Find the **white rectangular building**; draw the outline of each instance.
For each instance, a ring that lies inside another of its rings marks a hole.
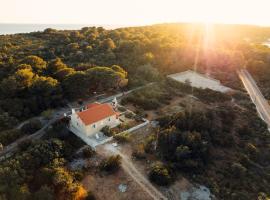
[[[114,109],[111,104],[105,103],[107,104],[94,103],[87,106],[86,105],[86,109],[78,112],[72,111],[70,125],[86,135],[86,136],[90,136],[94,135],[100,131],[104,126],[114,127],[120,124],[119,115]]]

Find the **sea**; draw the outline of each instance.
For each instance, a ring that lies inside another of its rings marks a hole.
[[[93,26],[100,27],[100,26],[106,29],[113,29],[123,27],[125,27],[125,25],[111,25],[91,24],[10,24],[6,23],[4,24],[0,23],[0,35],[14,34],[21,33],[28,33],[33,32],[42,31],[48,28],[51,28],[59,30],[78,30],[84,27],[91,27]]]

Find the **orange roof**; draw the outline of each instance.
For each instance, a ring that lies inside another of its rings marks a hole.
[[[99,121],[103,119],[117,114],[114,110],[110,104],[105,104],[93,103],[93,104],[86,105],[88,109],[81,112],[77,112],[78,115],[84,124],[87,125],[92,124]]]
[[[91,104],[89,104],[85,107],[88,109],[89,109],[102,104],[99,104],[101,103],[95,102]]]

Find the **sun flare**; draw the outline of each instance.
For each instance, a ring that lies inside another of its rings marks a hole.
[[[163,0],[159,1],[153,0],[117,0],[113,1],[105,0],[94,1],[84,0],[71,1],[57,0],[59,1],[51,0],[44,1],[38,0],[29,0],[25,1],[17,0],[11,0],[1,3],[0,23],[21,23],[74,24],[103,24],[126,25],[140,25],[160,23],[171,22],[192,22],[215,23],[251,24],[264,25],[270,25],[270,14],[269,10],[270,4],[270,0],[193,0]],[[64,9],[58,9],[64,6]]]

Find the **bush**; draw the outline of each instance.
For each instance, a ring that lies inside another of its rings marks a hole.
[[[49,109],[44,111],[41,113],[41,116],[48,120],[51,119],[53,112],[53,110]]]
[[[22,126],[21,129],[22,133],[27,134],[32,134],[36,132],[37,131],[42,128],[42,124],[41,124],[40,120],[36,119],[32,119],[34,120],[31,120],[27,123]]]
[[[121,106],[120,105],[117,109],[121,112],[125,112],[127,109],[125,107]]]
[[[118,170],[119,170],[121,162],[121,158],[120,155],[114,155],[116,156],[111,156],[108,158],[102,161],[99,166],[100,170],[112,173],[117,171]]]
[[[132,119],[134,116],[135,115],[131,112],[126,112],[125,115],[126,118]]]
[[[92,192],[88,192],[87,197],[86,196],[85,200],[96,200],[96,199]]]
[[[158,185],[162,186],[166,186],[170,184],[172,182],[172,178],[169,169],[166,167],[161,163],[155,163],[151,168],[151,170],[149,174],[149,178],[150,180]]]
[[[26,151],[24,150],[28,149],[28,146],[29,148],[32,144],[32,140],[28,139],[21,141],[18,145],[20,151]]]
[[[84,175],[82,171],[78,170],[79,171],[75,171],[72,173],[72,177],[73,176],[75,180],[80,181],[82,181],[84,177]]]
[[[87,158],[88,158],[92,157],[95,153],[95,152],[91,147],[87,146],[88,147],[84,148],[82,152],[84,157]]]
[[[13,130],[8,130],[1,132],[0,133],[0,140],[3,146],[4,146],[8,145],[16,140],[22,136],[22,135],[21,131],[16,129],[11,129]]]
[[[127,132],[124,132],[117,134],[113,136],[115,140],[116,140],[120,143],[124,143],[130,141],[130,134]]]
[[[155,147],[156,139],[154,135],[151,135],[147,137],[146,140],[144,147],[144,151],[147,153],[153,153],[155,149]]]
[[[146,157],[144,149],[144,145],[142,144],[138,145],[134,148],[134,149],[132,153],[132,156],[136,158],[137,159],[145,159]]]
[[[234,177],[239,178],[244,176],[247,170],[242,164],[238,163],[233,163],[231,166],[231,171]]]
[[[249,143],[246,145],[246,149],[248,153],[252,155],[256,155],[258,152],[257,148],[256,147],[256,146],[251,143]]]
[[[101,130],[102,133],[103,131],[104,135],[107,135],[105,136],[110,137],[114,135],[114,133],[110,128],[109,126],[104,126]]]

